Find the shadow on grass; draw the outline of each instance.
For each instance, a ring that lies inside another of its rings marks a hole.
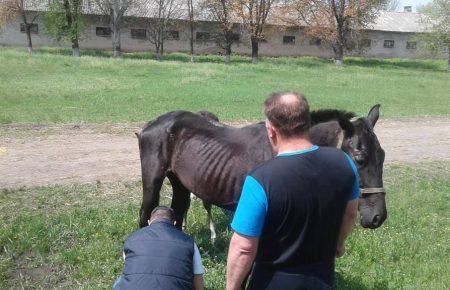
[[[442,60],[433,60],[429,59],[425,60],[403,59],[394,58],[390,59],[372,59],[356,57],[349,57],[345,59],[345,65],[350,66],[370,67],[377,68],[397,68],[418,69],[440,71],[445,71],[445,67],[442,66]]]
[[[373,286],[369,287],[367,287],[364,283],[361,278],[355,278],[343,277],[341,273],[336,273],[336,289],[355,290],[371,289],[376,290],[382,290],[389,289],[388,282],[385,280],[377,281]]]
[[[350,278],[351,279],[342,276],[342,274],[338,273],[336,273],[336,289],[356,290],[361,289],[368,289],[363,284],[361,279],[359,277],[358,279]]]
[[[199,227],[191,232],[192,236],[195,237],[196,242],[205,252],[201,254],[213,260],[216,260],[221,263],[226,263],[227,251],[229,243],[230,233],[229,225],[231,221],[231,217],[224,210],[224,214],[219,217],[212,217],[215,223],[217,236],[214,244],[211,243],[210,236],[210,231],[208,226]]]
[[[157,55],[153,52],[124,52],[121,56],[125,59],[148,60],[158,60]],[[35,49],[35,53],[40,54],[63,55],[68,56],[72,56],[72,50],[65,48],[39,48]],[[224,63],[224,56],[218,55],[195,55],[195,63]],[[186,53],[181,53],[176,52],[172,53],[164,54],[163,61],[167,61],[190,62],[190,55]],[[108,58],[112,57],[112,53],[110,51],[94,50],[87,49],[82,51],[81,54],[83,56],[98,57],[103,57]],[[251,63],[251,59],[248,57],[240,55],[233,55],[231,63]]]
[[[261,57],[259,63],[279,65],[297,65],[307,67],[316,67],[319,65],[329,65],[333,63],[328,59],[305,56],[300,57]],[[158,60],[156,54],[152,52],[125,52],[121,55],[124,59],[147,60]],[[195,55],[194,63],[215,63],[224,64],[224,56],[220,55],[213,55]],[[65,48],[40,48],[35,50],[35,53],[40,54],[45,54],[71,56],[72,54],[72,50]],[[163,55],[163,61],[175,61],[187,63],[190,62],[190,55],[182,52],[175,52],[173,53],[168,53]],[[108,58],[112,57],[112,53],[110,51],[92,50],[87,49],[82,51],[81,56],[100,57]],[[248,64],[252,63],[251,58],[244,55],[233,54],[231,60],[231,64],[247,63]]]
[[[446,71],[445,62],[441,60],[425,59],[427,60],[413,59],[400,59],[396,58],[388,59],[374,59],[359,57],[346,57],[344,62],[345,66],[350,67],[389,68],[399,69],[398,68],[427,70],[438,71]],[[261,57],[259,62],[263,64],[282,65],[288,65],[308,67],[329,66],[334,66],[331,59],[307,56],[301,56],[299,57]],[[152,52],[127,52],[122,54],[124,59],[147,60],[157,60],[156,54]],[[224,64],[224,56],[220,55],[195,55],[195,63],[215,63]],[[34,51],[38,54],[64,55],[68,56],[72,55],[72,50],[65,48],[39,48]],[[182,52],[177,52],[173,53],[164,54],[163,61],[174,61],[187,63],[190,62],[190,55]],[[112,55],[110,51],[94,50],[82,50],[82,56],[99,57],[110,58]],[[251,58],[247,56],[234,54],[230,64],[251,63]]]

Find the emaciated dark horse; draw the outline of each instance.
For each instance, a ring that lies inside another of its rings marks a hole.
[[[198,114],[185,111],[175,111],[163,115],[147,124],[138,136],[142,171],[143,197],[140,213],[140,226],[144,227],[151,211],[159,205],[160,191],[164,178],[168,177],[173,188],[172,207],[176,214],[176,225],[181,229],[183,218],[190,204],[190,192],[194,194],[205,202],[230,210],[234,210],[239,199],[242,185],[247,172],[258,164],[274,157],[274,153],[269,143],[264,122],[240,128],[236,128],[219,123],[213,113],[203,112]],[[312,120],[311,136],[314,143],[321,146],[331,146],[340,148],[349,154],[357,164],[360,177],[361,192],[359,207],[362,227],[377,228],[383,223],[387,215],[385,203],[385,192],[383,188],[382,173],[384,158],[384,152],[372,130],[379,117],[379,105],[375,105],[370,111],[367,118],[352,119],[355,114],[336,110],[325,110],[313,112],[311,116]]]

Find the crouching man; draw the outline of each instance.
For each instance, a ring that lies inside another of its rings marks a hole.
[[[164,206],[159,206],[153,210],[147,227],[138,230],[130,235],[127,239],[124,246],[124,255],[125,263],[122,275],[114,284],[113,289],[150,289],[154,290],[161,289],[167,290],[176,289],[192,289],[199,290],[203,289],[203,277],[204,269],[202,263],[200,254],[197,246],[192,238],[174,227],[175,217],[174,213],[172,209]]]

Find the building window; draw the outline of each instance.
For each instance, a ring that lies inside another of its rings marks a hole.
[[[384,40],[384,48],[394,48],[394,44],[395,44],[394,40]]]
[[[206,41],[210,40],[210,36],[211,36],[209,32],[196,32],[196,40],[201,41]]]
[[[96,35],[102,37],[110,37],[111,35],[111,29],[108,27],[96,27]]]
[[[409,49],[416,49],[417,47],[417,42],[413,41],[408,41],[406,44],[406,48]]]
[[[39,30],[38,32],[38,24],[35,24],[33,23],[28,25],[30,25],[30,33],[33,34],[38,34]],[[25,33],[26,33],[26,25],[23,23],[21,23],[20,26],[20,32]]]
[[[240,40],[241,35],[238,33],[233,33],[231,36],[231,40],[234,42],[239,42]]]
[[[365,48],[370,48],[371,46],[371,39],[363,39],[362,42],[362,47]]]
[[[312,38],[311,40],[310,38],[309,44],[313,46],[320,46],[321,44],[321,39],[319,38]]]
[[[138,39],[145,39],[146,37],[146,29],[131,29],[131,38]]]
[[[166,31],[166,39],[171,40],[179,40],[179,31],[171,30],[170,31]]]
[[[295,44],[295,36],[283,36],[283,44]]]

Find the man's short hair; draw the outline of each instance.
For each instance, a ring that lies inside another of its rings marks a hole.
[[[159,206],[155,208],[154,208],[152,212],[151,213],[150,220],[165,219],[169,220],[170,222],[174,222],[175,220],[175,214],[172,208],[166,207],[168,206]]]
[[[311,122],[310,119],[309,105],[306,99],[302,94],[295,92],[276,92],[269,95],[269,96],[264,103],[264,113],[270,122],[279,132],[284,137],[288,138],[301,135],[309,130]]]

